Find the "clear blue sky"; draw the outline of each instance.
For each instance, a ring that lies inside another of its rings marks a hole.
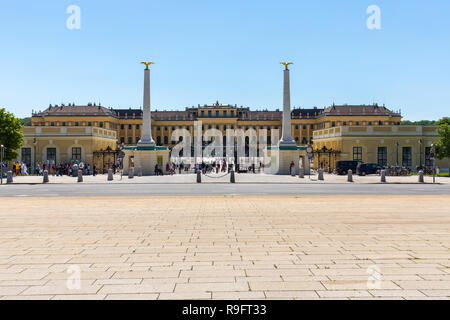
[[[49,1],[1,1],[0,9],[0,104],[21,117],[30,115],[31,110],[44,110],[50,104],[100,102],[107,107],[134,108],[142,106],[143,66],[138,63],[144,59],[157,62],[152,68],[152,108],[176,110],[194,105],[216,102],[235,104],[256,108],[276,109],[282,105],[282,67],[278,63],[286,59],[295,63],[291,68],[291,102],[293,107],[324,107],[333,103],[366,104],[377,102],[395,110],[401,109],[405,118],[410,120],[435,119],[450,115],[450,0],[418,1],[411,0],[281,1],[228,0],[224,1],[209,0],[147,1],[53,0]],[[74,4],[81,8],[81,30],[70,30],[66,27],[67,7]],[[368,30],[366,8],[373,3],[381,8],[381,30]]]

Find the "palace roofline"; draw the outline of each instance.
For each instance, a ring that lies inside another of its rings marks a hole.
[[[200,114],[200,110],[211,111],[207,109],[235,109],[236,113],[219,116],[219,118],[237,118],[240,120],[281,120],[282,116],[280,109],[272,110],[265,109],[261,110],[252,110],[248,107],[237,107],[237,105],[225,105],[216,103],[216,104],[193,107],[186,107],[185,110],[160,110],[156,109],[152,111],[152,120],[195,120],[198,118],[215,118],[213,114],[210,115]],[[45,110],[41,112],[32,112],[32,117],[73,116],[108,116],[120,119],[142,119],[142,109],[121,109],[107,108],[103,106],[94,104],[80,105],[71,104],[67,105],[51,105]],[[395,112],[390,110],[384,106],[378,106],[377,104],[367,105],[333,105],[325,108],[302,108],[298,107],[291,110],[291,117],[294,119],[303,119],[318,118],[326,116],[401,116],[401,111]]]

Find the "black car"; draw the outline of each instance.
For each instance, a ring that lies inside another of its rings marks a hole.
[[[336,162],[336,172],[341,175],[343,174],[347,174],[350,169],[354,172],[356,172],[356,169],[359,163],[359,161],[351,161],[341,160]]]
[[[378,164],[372,163],[360,163],[357,168],[357,172],[359,175],[374,174],[378,173],[382,168]]]

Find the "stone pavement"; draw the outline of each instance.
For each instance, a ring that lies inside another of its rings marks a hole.
[[[287,175],[254,174],[249,173],[245,174],[235,174],[236,183],[277,183],[304,184],[315,183],[313,184],[343,183],[348,184],[347,179],[347,175],[324,174],[324,181],[319,181],[316,175],[306,176],[302,180],[298,176],[294,177]],[[135,183],[156,184],[161,183],[165,184],[170,183],[196,183],[196,174],[181,174],[158,176],[146,176],[140,177],[136,176],[130,180],[126,175],[121,178],[120,174],[116,174],[113,181],[107,181],[107,175],[100,175],[94,176],[83,176],[83,183],[99,183],[106,184]],[[230,175],[226,175],[222,174],[214,174],[202,175],[202,183],[230,183]],[[380,183],[380,176],[376,175],[360,176],[353,174],[354,184],[373,184]],[[393,177],[387,176],[387,183],[393,183],[418,184],[418,176],[403,176]],[[26,183],[24,184],[42,183],[43,176],[19,176],[14,178],[14,183]],[[77,177],[60,176],[58,177],[49,175],[49,183],[77,183]],[[436,177],[436,183],[445,184],[450,184],[450,177]],[[425,176],[425,183],[432,183],[432,177]]]
[[[450,299],[450,196],[341,196],[233,196],[211,197],[27,198],[3,198],[0,213],[0,298],[5,299]]]

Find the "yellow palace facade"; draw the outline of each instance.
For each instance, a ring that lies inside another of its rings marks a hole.
[[[224,135],[226,129],[244,129],[254,128],[257,132],[261,129],[267,129],[269,136],[271,129],[279,129],[281,134],[281,124],[282,112],[278,110],[273,111],[263,110],[252,110],[234,105],[222,105],[217,102],[214,104],[188,108],[182,111],[152,111],[152,136],[158,145],[172,147],[176,142],[171,140],[172,132],[176,129],[186,129],[193,135],[194,121],[202,121],[204,130],[215,128],[221,130]],[[32,113],[32,127],[97,127],[117,132],[117,144],[131,145],[136,144],[141,135],[142,119],[142,109],[111,109],[90,104],[86,106],[51,106],[43,112]],[[374,106],[355,106],[351,107],[345,106],[335,106],[324,109],[315,108],[307,109],[293,109],[291,113],[292,125],[292,136],[300,146],[312,143],[314,129],[315,130],[342,125],[400,125],[401,114],[393,112],[382,106],[372,105]]]
[[[69,104],[52,106],[41,112],[32,112],[32,127],[24,127],[25,144],[20,152],[21,160],[32,166],[36,162],[52,161],[56,163],[77,160],[92,164],[96,163],[100,168],[114,164],[116,151],[127,145],[135,145],[141,137],[142,121],[142,109],[114,109],[92,104],[82,106]],[[341,133],[352,128],[367,129],[363,134],[369,136],[375,134],[379,128],[400,128],[401,114],[390,110],[384,106],[372,105],[334,105],[326,108],[294,108],[291,112],[291,124],[292,136],[299,145],[313,145],[315,150],[323,150],[323,146],[337,152],[327,158],[324,153],[322,159],[329,158],[326,165],[333,167],[336,160],[352,158],[352,154],[343,149],[345,145],[338,136],[337,128],[343,128]],[[212,128],[220,130],[224,135],[227,129],[239,129],[246,130],[253,128],[259,136],[259,130],[267,130],[267,144],[277,143],[270,138],[272,129],[279,130],[279,137],[282,133],[282,112],[278,110],[251,110],[247,107],[217,103],[187,108],[181,111],[168,111],[152,110],[152,135],[157,145],[171,148],[179,141],[172,141],[172,132],[177,129],[186,129],[194,137],[194,121],[202,121],[203,132]],[[415,143],[421,138],[417,135],[411,135],[408,140]],[[366,156],[368,161],[376,160],[369,152]],[[367,140],[359,138],[359,144],[369,144]],[[332,129],[336,136],[332,136],[324,131]],[[315,157],[316,165],[326,166]],[[428,140],[423,142],[423,147],[427,146]],[[438,137],[433,135],[430,141]],[[396,131],[390,131],[394,136]]]

